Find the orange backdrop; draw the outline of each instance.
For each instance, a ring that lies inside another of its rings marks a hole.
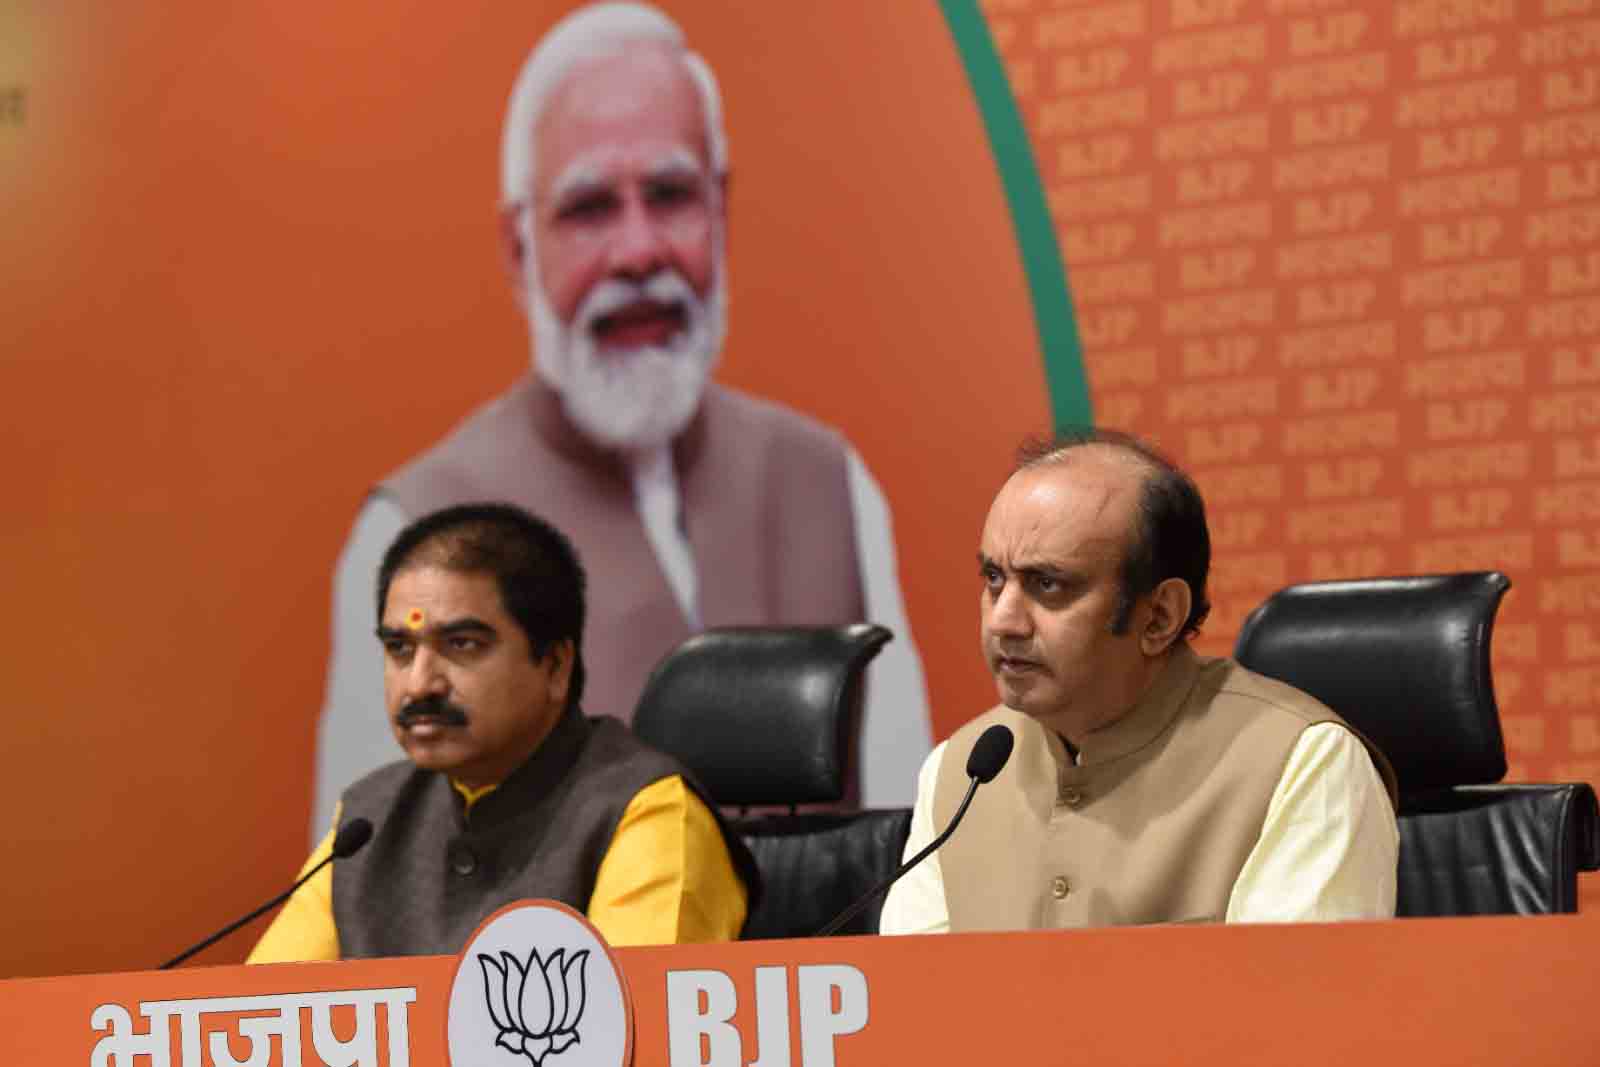
[[[222,5],[180,0],[156,11],[125,4],[0,7],[0,432],[8,507],[0,566],[12,708],[0,726],[15,872],[0,893],[13,927],[0,947],[0,976],[147,966],[279,888],[303,856],[332,564],[366,487],[525,367],[526,334],[500,271],[494,232],[498,123],[512,75],[531,44],[571,4],[385,3]],[[1097,421],[1151,434],[1197,470],[1215,515],[1217,610],[1202,647],[1226,650],[1244,613],[1277,585],[1316,577],[1494,566],[1513,576],[1496,663],[1515,778],[1600,777],[1600,534],[1600,74],[1600,4],[1592,0],[1189,0],[985,1],[982,5],[1021,107],[1068,266]],[[894,510],[902,579],[940,737],[991,698],[975,649],[974,542],[1016,439],[1045,425],[1050,410],[1025,279],[980,115],[937,6],[846,1],[782,5],[679,0],[666,4],[723,81],[732,152],[730,340],[722,380],[787,402],[843,429],[883,484]],[[201,958],[240,959],[249,935]]]
[[[321,701],[332,564],[367,486],[511,380],[526,364],[526,332],[502,274],[494,231],[499,123],[512,77],[531,44],[571,4],[383,3],[220,5],[192,0],[174,5],[8,5],[1,14],[0,121],[0,391],[7,399],[4,647],[14,703],[0,730],[10,767],[0,799],[14,814],[6,843],[21,868],[0,887],[0,909],[15,919],[0,949],[0,976],[149,966],[281,887],[304,856],[315,723]],[[985,507],[1019,432],[1046,424],[1045,383],[1000,185],[953,43],[933,5],[681,3],[667,5],[723,81],[732,156],[730,339],[720,378],[806,410],[844,430],[883,483],[894,511],[903,581],[942,733],[989,696],[974,642],[975,542]],[[239,959],[249,934],[201,959]]]

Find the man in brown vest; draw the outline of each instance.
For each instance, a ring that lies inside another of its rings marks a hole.
[[[1209,538],[1201,496],[1189,478],[1154,451],[1126,435],[1093,430],[1028,450],[990,508],[980,547],[982,643],[1002,704],[963,727],[931,754],[921,771],[908,857],[947,824],[966,789],[965,758],[982,730],[1001,722],[1014,731],[1016,749],[997,779],[980,789],[966,819],[942,850],[896,885],[882,912],[883,933],[913,933],[1203,921],[1317,921],[1394,915],[1398,839],[1388,763],[1333,712],[1297,690],[1250,672],[1226,659],[1200,659],[1186,643],[1208,613]]]
[[[558,899],[585,912],[613,945],[734,939],[741,931],[755,879],[753,862],[673,759],[646,747],[615,719],[583,716],[585,575],[569,542],[549,524],[507,504],[447,508],[406,527],[386,553],[378,576],[378,638],[384,654],[384,696],[393,733],[408,757],[372,773],[343,792],[339,817],[368,819],[376,829],[368,847],[323,869],[294,895],[253,951],[250,962],[454,953],[486,916],[514,899]],[[333,848],[331,831],[306,865],[319,863]]]
[[[594,652],[590,709],[629,721],[649,671],[662,656],[704,627],[751,624],[836,624],[871,619],[897,635],[872,665],[859,737],[860,799],[874,806],[909,804],[916,766],[932,747],[925,689],[901,597],[886,501],[860,457],[837,432],[794,410],[711,382],[724,339],[728,285],[725,248],[728,153],[716,78],[670,18],[641,4],[608,3],[582,8],[553,27],[530,55],[511,93],[502,139],[500,229],[513,289],[530,327],[532,371],[417,458],[385,477],[366,500],[338,565],[330,672],[320,731],[313,828],[320,835],[343,784],[394,756],[373,702],[379,668],[368,634],[372,574],[382,550],[405,523],[434,509],[484,498],[511,501],[549,518],[582,546],[593,577],[591,635]]]

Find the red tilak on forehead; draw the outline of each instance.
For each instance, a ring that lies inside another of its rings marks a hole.
[[[405,626],[412,631],[417,631],[422,629],[426,623],[426,617],[424,612],[420,609],[413,608],[405,618]]]

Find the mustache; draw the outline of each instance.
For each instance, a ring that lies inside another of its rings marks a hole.
[[[1033,649],[992,644],[987,650],[991,668],[996,667],[1001,660],[1008,660],[1025,663],[1039,667],[1043,667],[1043,660]]]
[[[601,319],[637,302],[648,301],[664,306],[679,305],[689,315],[700,306],[701,300],[685,277],[673,268],[667,267],[660,270],[640,283],[612,277],[597,284],[581,304],[574,318],[574,324],[586,333],[592,330]]]
[[[400,727],[406,727],[424,719],[436,720],[447,726],[466,726],[468,721],[464,709],[450,701],[442,695],[434,694],[407,703],[395,717],[395,724]]]

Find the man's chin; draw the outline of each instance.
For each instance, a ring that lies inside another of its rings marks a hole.
[[[996,677],[996,687],[1000,702],[1009,709],[1031,715],[1039,704],[1036,681],[1030,678],[1012,679]]]
[[[403,731],[398,740],[407,758],[418,768],[427,771],[450,772],[464,760],[464,754],[453,738],[446,736],[417,736],[415,732]]]
[[[995,676],[996,688],[1000,703],[1009,709],[1043,722],[1053,721],[1063,709],[1062,694],[1053,677],[1039,670],[1029,670],[1012,674],[997,672]]]

